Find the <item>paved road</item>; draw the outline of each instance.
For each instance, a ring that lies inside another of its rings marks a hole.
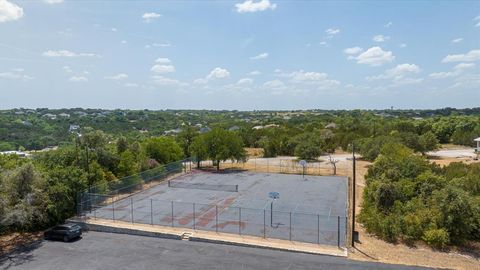
[[[340,269],[344,270],[355,269],[427,269],[422,268],[372,263],[359,262],[342,258],[295,253],[215,244],[164,239],[138,236],[92,232],[84,233],[83,239],[69,243],[42,241],[30,249],[15,253],[0,259],[0,269],[43,269],[47,270],[74,269],[163,269],[229,269],[321,269]]]

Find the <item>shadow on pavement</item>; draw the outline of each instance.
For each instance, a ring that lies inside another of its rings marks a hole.
[[[8,269],[12,267],[19,266],[27,262],[31,261],[34,257],[32,254],[33,251],[43,245],[44,240],[37,240],[26,245],[19,246],[12,251],[6,254],[0,256],[0,269]]]

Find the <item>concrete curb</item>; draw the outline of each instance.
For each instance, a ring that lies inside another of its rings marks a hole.
[[[258,245],[245,243],[236,242],[211,239],[199,237],[190,236],[188,241],[199,242],[210,243],[230,245],[244,247],[258,248],[272,250],[290,252],[308,254],[327,256],[340,257],[348,257],[347,253],[348,252],[344,251],[344,254],[333,254],[317,252],[302,250],[291,249],[275,247],[271,246]]]
[[[142,228],[137,229],[135,228],[127,228],[118,223],[115,226],[91,223],[87,221],[75,219],[69,221],[78,224],[85,230],[88,230],[100,232],[124,234],[152,237],[180,240],[186,240],[196,242],[212,243],[246,247],[283,251],[308,254],[342,257],[348,257],[348,250],[339,249],[334,251],[330,250],[319,250],[297,247],[293,244],[290,246],[275,245],[270,243],[256,243],[253,241],[249,243],[242,240],[233,240],[235,239],[225,240],[219,239],[215,236],[210,237],[208,236],[197,236],[195,231],[190,232],[190,230],[175,232],[159,232],[158,229],[153,230]],[[186,233],[190,234],[186,239],[181,237]],[[201,235],[201,230],[197,232]]]
[[[125,234],[142,236],[162,238],[170,239],[181,240],[181,236],[176,234],[163,233],[150,231],[140,230],[125,228],[109,226],[94,224],[83,222],[84,221],[71,220],[70,222],[78,224],[85,230],[90,231],[102,232],[111,233]]]

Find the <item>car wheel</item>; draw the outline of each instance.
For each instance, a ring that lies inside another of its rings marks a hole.
[[[64,242],[68,242],[69,240],[68,236],[64,236],[63,239]]]

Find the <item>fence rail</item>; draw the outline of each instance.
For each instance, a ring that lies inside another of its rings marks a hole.
[[[351,170],[349,162],[344,161],[335,163],[335,166],[328,161],[321,161],[307,162],[306,166],[302,167],[297,160],[291,159],[267,158],[252,158],[244,162],[234,162],[230,161],[220,162],[220,169],[239,169],[257,172],[273,173],[292,174],[304,174],[308,175],[331,176],[331,175],[348,176],[351,174]],[[213,162],[209,160],[205,161],[200,161],[200,167],[215,167]]]
[[[310,213],[290,212],[267,209],[257,209],[208,204],[158,200],[130,197],[118,201],[110,195],[103,195],[93,194],[96,204],[91,206],[91,212],[86,216],[96,219],[103,219],[143,224],[157,225],[227,233],[303,242],[316,244],[333,245],[340,247],[346,247],[347,218],[343,216],[329,216]]]
[[[81,215],[87,211],[89,212],[93,206],[98,204],[103,201],[103,197],[108,197],[111,203],[112,202],[120,200],[138,192],[149,188],[164,181],[187,173],[192,170],[192,159],[187,159],[178,161],[159,166],[150,170],[144,171],[137,174],[111,181],[103,185],[94,186],[77,195],[77,214]]]

